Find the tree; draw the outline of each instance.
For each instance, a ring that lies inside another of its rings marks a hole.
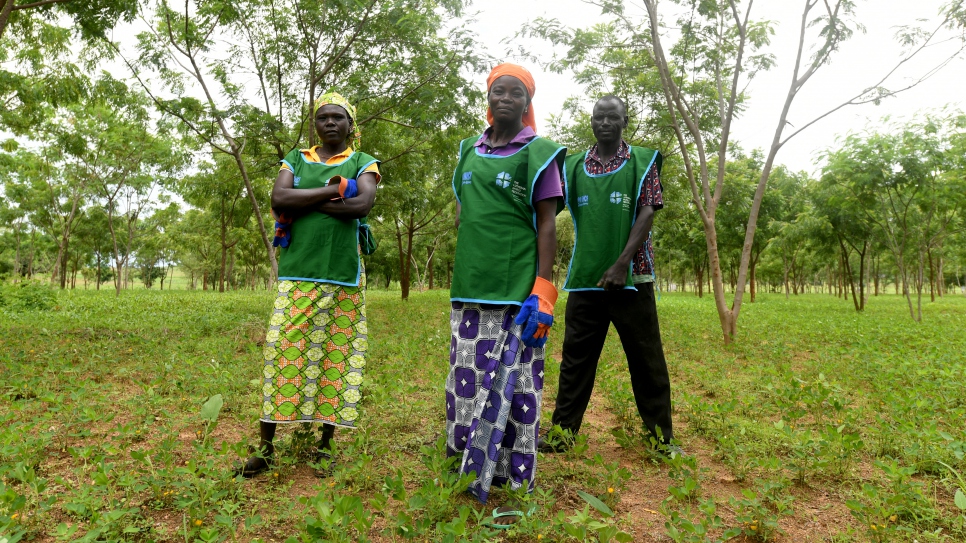
[[[24,25],[23,19],[36,17],[53,18],[58,15],[66,15],[71,18],[84,38],[88,39],[102,36],[106,30],[111,29],[119,19],[132,20],[139,3],[128,0],[41,0],[18,3],[14,0],[0,0],[0,39],[9,25]]]
[[[922,320],[921,298],[926,278],[926,268],[931,262],[931,253],[941,248],[962,206],[964,187],[961,175],[948,175],[954,154],[949,152],[950,127],[963,130],[962,116],[948,120],[929,118],[920,123],[909,123],[893,126],[891,131],[885,133],[871,132],[863,136],[849,135],[839,150],[829,153],[823,175],[827,182],[848,190],[870,224],[874,225],[892,254],[897,271],[897,283],[901,282],[903,295],[907,299],[910,315],[917,322]],[[909,284],[915,289],[917,301],[914,308]]]
[[[61,145],[55,140],[39,153],[22,148],[13,153],[0,155],[0,171],[7,179],[4,184],[6,197],[17,204],[22,213],[28,214],[33,227],[40,228],[57,243],[58,253],[53,262],[50,280],[53,284],[59,281],[61,288],[66,288],[66,271],[71,236],[82,207],[86,202],[88,195],[86,180],[65,162]],[[52,126],[48,132],[56,134],[58,129]]]
[[[77,162],[78,175],[85,176],[100,200],[112,239],[116,294],[119,295],[123,284],[123,271],[131,256],[139,219],[152,202],[152,196],[158,186],[181,170],[182,158],[168,132],[169,128],[163,122],[151,127],[147,98],[136,92],[132,92],[121,82],[106,76],[98,81],[92,99],[87,104],[69,107],[69,123],[72,129],[65,139],[66,155]]]
[[[370,132],[372,123],[389,123],[410,129],[414,145],[403,152],[415,152],[443,126],[453,121],[473,94],[461,72],[476,59],[472,40],[456,27],[446,39],[438,37],[439,31],[464,6],[460,0],[370,0],[364,3],[348,0],[319,3],[302,0],[252,0],[241,5],[187,0],[183,12],[175,12],[164,2],[155,3],[153,30],[139,36],[141,62],[126,61],[161,109],[177,117],[201,142],[232,157],[242,177],[274,274],[277,270],[274,251],[265,228],[258,195],[253,187],[251,171],[269,173],[279,159],[305,139],[313,144],[309,106],[322,89],[339,88],[364,112],[355,122]],[[214,44],[230,33],[235,45],[229,55],[218,56]],[[150,72],[159,74],[163,89],[148,80]],[[256,81],[253,100],[245,82]],[[160,89],[176,95],[172,100],[161,97]],[[293,24],[278,26],[281,15]]]
[[[179,184],[179,191],[187,202],[204,210],[216,224],[215,230],[218,234],[218,240],[220,247],[220,263],[218,276],[219,292],[224,292],[228,273],[228,252],[234,248],[241,238],[243,229],[252,218],[252,208],[244,198],[245,185],[237,174],[233,164],[228,161],[226,155],[214,155],[214,164],[202,164],[199,173],[185,178]]]
[[[795,98],[816,72],[829,63],[841,43],[850,38],[859,24],[852,19],[855,6],[851,0],[827,1],[803,0],[798,45],[791,80],[770,147],[765,151],[762,167],[748,212],[732,304],[728,306],[724,291],[717,214],[728,181],[726,177],[732,121],[743,106],[743,89],[759,70],[772,68],[773,58],[764,52],[772,32],[770,24],[751,20],[753,1],[717,0],[686,3],[690,9],[679,17],[674,34],[680,38],[669,47],[665,46],[669,28],[660,16],[657,0],[643,0],[647,13],[644,29],[624,13],[624,3],[613,0],[596,2],[613,17],[621,37],[613,46],[584,33],[563,33],[556,36],[589,61],[604,58],[605,46],[630,52],[626,58],[640,58],[640,52],[647,57],[648,63],[624,64],[615,52],[605,57],[617,61],[603,70],[612,81],[619,78],[614,73],[640,71],[640,66],[653,67],[663,95],[665,111],[681,154],[694,205],[703,225],[716,307],[725,343],[733,342],[753,256],[758,219],[766,188],[778,151],[794,136],[832,113],[851,105],[878,102],[922,82],[949,60],[924,68],[922,77],[893,91],[884,87],[898,67],[914,61],[922,50],[949,33],[960,33],[951,38],[960,42],[953,56],[959,55],[965,44],[961,32],[966,15],[962,2],[953,2],[942,11],[939,22],[930,32],[906,27],[899,36],[909,49],[886,75],[850,98],[786,134],[790,110]],[[807,60],[804,53],[809,44],[814,52]]]

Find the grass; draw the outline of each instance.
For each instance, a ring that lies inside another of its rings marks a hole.
[[[443,390],[449,341],[447,292],[431,290],[402,303],[395,292],[368,292],[371,341],[360,430],[336,433],[338,467],[329,479],[315,479],[306,461],[311,432],[295,425],[279,430],[279,468],[249,482],[232,477],[232,466],[247,455],[257,436],[261,344],[273,297],[269,292],[125,291],[116,299],[112,290],[59,292],[40,286],[6,287],[0,293],[0,541],[561,541],[835,541],[963,541],[966,521],[954,498],[966,471],[966,356],[966,297],[947,297],[927,306],[923,324],[913,324],[899,296],[872,297],[864,314],[855,314],[850,303],[824,295],[763,295],[743,308],[736,345],[722,347],[712,299],[666,293],[659,302],[664,344],[672,376],[676,435],[692,456],[667,459],[647,454],[617,337],[608,338],[585,431],[571,453],[540,457],[536,494],[523,498],[537,504],[536,513],[507,534],[479,526],[489,509],[513,497],[497,491],[486,509],[467,496],[443,457]],[[547,363],[543,415],[549,421],[560,364]],[[564,299],[551,338],[552,358],[559,361]]]

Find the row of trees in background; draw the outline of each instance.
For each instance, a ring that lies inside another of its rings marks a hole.
[[[399,285],[401,292],[449,284],[455,245],[450,179],[458,140],[482,128],[483,93],[468,77],[494,63],[476,37],[460,26],[467,3],[461,0],[339,0],[321,3],[301,0],[266,0],[115,3],[103,0],[78,7],[70,0],[8,11],[0,20],[0,128],[16,136],[3,142],[0,163],[4,197],[0,203],[0,273],[15,280],[39,275],[64,289],[112,283],[117,293],[129,285],[170,287],[175,267],[192,288],[265,288],[276,274],[268,196],[279,160],[291,149],[314,143],[308,105],[322,90],[337,89],[358,104],[363,150],[381,158],[384,178],[370,219],[381,248],[366,260],[371,286]],[[801,36],[790,89],[770,150],[747,152],[729,138],[732,119],[749,105],[742,89],[758,71],[774,68],[774,57],[764,52],[774,29],[751,18],[751,4],[730,0],[693,3],[675,22],[681,37],[671,45],[656,2],[645,0],[646,15],[636,21],[619,2],[601,4],[613,20],[588,29],[569,29],[552,20],[539,20],[520,32],[552,41],[563,52],[550,68],[572,72],[588,97],[614,92],[627,98],[633,118],[626,137],[633,143],[662,149],[667,156],[663,178],[666,206],[654,224],[658,276],[667,289],[673,284],[714,296],[725,341],[732,341],[745,291],[753,303],[758,289],[783,290],[787,295],[822,289],[850,299],[858,312],[889,283],[905,296],[913,319],[921,319],[924,291],[938,297],[966,282],[964,119],[958,112],[942,112],[900,125],[886,119],[881,126],[848,136],[819,160],[817,180],[777,165],[776,155],[785,142],[814,121],[795,122],[800,128],[785,134],[794,97],[855,30],[853,2],[803,0]],[[964,11],[960,1],[948,4],[931,30],[903,29],[908,51],[896,62],[902,66],[938,38],[957,45],[946,60],[961,54]],[[577,152],[591,144],[587,98],[567,102],[567,121],[555,120],[549,134]],[[557,279],[562,283],[574,236],[569,216],[558,216]],[[884,99],[912,85],[889,91],[884,86],[891,72],[828,113],[849,105]],[[137,42],[114,41],[109,30],[120,21],[139,32]],[[77,36],[84,45],[64,54]]]

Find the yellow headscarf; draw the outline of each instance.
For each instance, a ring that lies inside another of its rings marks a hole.
[[[345,98],[337,92],[331,91],[321,95],[314,103],[312,111],[313,120],[318,109],[326,105],[337,105],[345,109],[352,124],[351,128],[354,132],[351,137],[351,145],[357,148],[361,141],[361,135],[358,126],[355,122],[356,118],[356,108]]]

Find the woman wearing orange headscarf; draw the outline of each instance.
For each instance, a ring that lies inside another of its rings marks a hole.
[[[488,128],[480,135],[463,140],[452,185],[457,199],[458,234],[451,293],[451,368],[446,383],[447,439],[448,455],[461,457],[460,473],[476,475],[468,490],[485,504],[492,484],[533,489],[537,456],[536,446],[542,395],[544,348],[557,294],[551,279],[556,246],[555,216],[562,197],[561,174],[566,148],[537,135],[532,99],[536,89],[532,76],[524,67],[503,63],[492,70],[487,80]],[[498,525],[507,525],[516,512],[496,513]]]

